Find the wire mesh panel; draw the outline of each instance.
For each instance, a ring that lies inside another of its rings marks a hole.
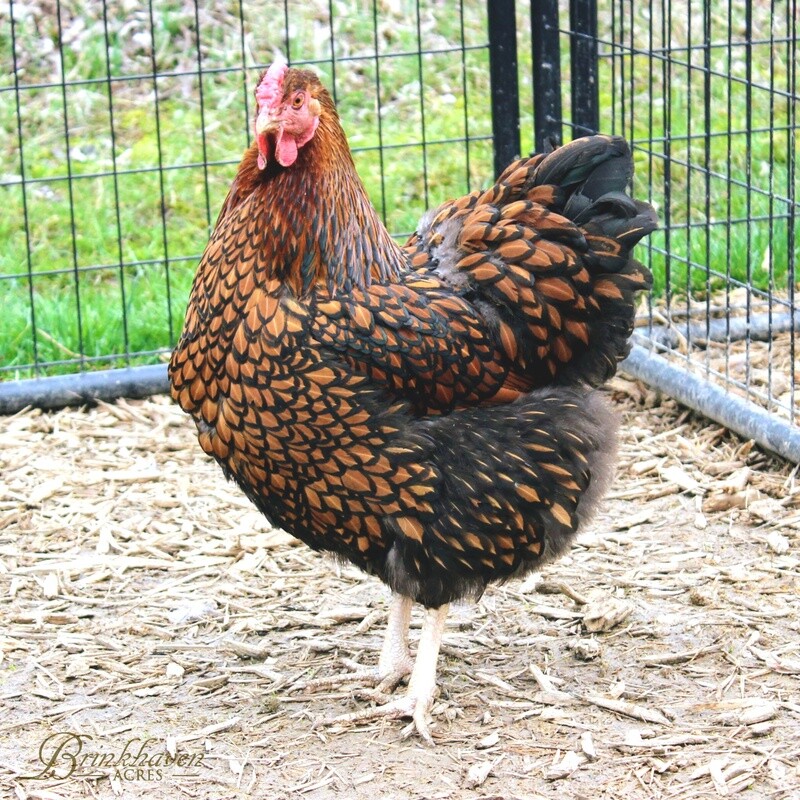
[[[536,138],[540,147],[549,135],[565,141],[593,130],[620,134],[630,141],[634,150],[636,196],[648,199],[657,207],[663,225],[638,251],[654,272],[655,287],[636,339],[651,355],[635,350],[628,368],[697,408],[749,436],[770,427],[763,441],[783,454],[800,459],[797,280],[800,210],[798,206],[798,0],[755,0],[716,3],[711,0],[544,0],[530,5],[534,52],[533,78]],[[558,56],[551,49],[537,62],[536,30],[558,30]]]
[[[800,424],[798,400],[796,287],[800,217],[798,210],[798,160],[797,0],[782,2],[620,2],[610,3],[598,20],[601,127],[620,133],[632,141],[636,152],[637,185],[660,210],[664,230],[652,237],[648,255],[657,281],[650,313],[652,346],[734,393],[744,395],[794,424]]]
[[[313,65],[334,95],[362,178],[391,232],[411,232],[424,208],[486,181],[493,173],[486,6],[483,2],[436,2],[432,0],[315,0],[251,3],[240,0],[150,0],[146,3],[58,0],[45,12],[35,5],[12,0],[0,9],[0,49],[9,68],[0,71],[0,124],[2,132],[0,287],[6,306],[0,318],[0,380],[158,361],[176,340],[196,263],[252,131],[252,93],[260,70],[279,54],[295,65]]]
[[[749,0],[741,3],[704,0],[490,0],[282,0],[261,5],[240,0],[150,0],[146,3],[55,1],[46,14],[37,5],[11,0],[0,9],[0,45],[10,69],[0,71],[0,125],[2,129],[0,288],[7,305],[0,317],[0,380],[161,361],[178,334],[194,268],[252,129],[252,90],[261,69],[277,55],[317,69],[335,96],[360,173],[391,232],[410,233],[423,209],[482,184],[517,152],[598,130],[623,134],[634,146],[636,193],[656,205],[664,225],[639,251],[656,275],[653,296],[640,321],[641,340],[658,363],[681,366],[669,389],[685,402],[681,380],[753,402],[790,428],[800,458],[797,356],[798,164],[798,0]]]

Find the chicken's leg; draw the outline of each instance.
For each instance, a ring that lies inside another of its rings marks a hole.
[[[381,679],[381,686],[394,680],[394,688],[404,676],[411,673],[414,665],[408,647],[408,636],[412,607],[412,599],[393,592],[388,614],[387,627],[378,663],[378,673]]]
[[[433,744],[428,725],[428,713],[432,705],[436,687],[436,669],[441,641],[449,605],[444,605],[437,609],[429,609],[426,613],[419,642],[417,656],[412,670],[408,688],[404,695],[373,708],[325,720],[321,724],[352,724],[384,716],[399,717],[412,717],[414,726],[419,733],[428,743]]]
[[[384,693],[392,691],[406,675],[411,674],[414,663],[408,650],[408,633],[412,608],[412,599],[393,592],[388,611],[387,625],[377,668],[361,668],[345,674],[298,682],[291,688],[315,691],[348,683],[377,686],[377,692]]]
[[[406,695],[400,699],[400,716],[411,715],[417,730],[426,741],[433,743],[428,726],[428,713],[432,705],[436,687],[436,675],[439,651],[449,605],[445,604],[437,609],[428,609],[425,616],[415,661]]]

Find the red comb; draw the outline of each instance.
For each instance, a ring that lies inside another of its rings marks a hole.
[[[283,84],[285,76],[289,68],[287,62],[283,60],[276,60],[267,70],[256,90],[256,97],[259,107],[275,108],[281,101],[283,94]]]

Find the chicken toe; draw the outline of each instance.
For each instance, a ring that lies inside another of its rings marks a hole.
[[[399,718],[404,717],[412,717],[412,726],[427,743],[433,744],[429,723],[429,715],[436,692],[436,668],[441,641],[448,609],[447,604],[435,609],[429,609],[426,614],[420,638],[417,655],[411,675],[408,688],[404,695],[372,708],[323,720],[318,725],[351,725],[383,717]],[[372,698],[381,700],[389,699],[373,693]]]
[[[404,678],[411,673],[414,665],[408,647],[408,634],[412,605],[411,598],[394,593],[389,606],[386,630],[377,667],[356,668],[350,672],[294,683],[292,690],[317,691],[347,684],[375,687],[375,690],[359,692],[359,694],[378,700],[395,689]]]

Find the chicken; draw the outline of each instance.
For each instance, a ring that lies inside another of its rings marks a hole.
[[[246,150],[196,274],[180,340],[169,365],[172,396],[196,423],[201,445],[267,518],[316,550],[332,552],[382,580],[393,590],[386,636],[376,672],[388,687],[410,673],[407,693],[361,715],[411,716],[419,732],[429,741],[428,715],[436,689],[436,663],[449,602],[480,596],[488,584],[523,575],[564,552],[611,482],[617,420],[595,388],[613,374],[633,328],[635,293],[650,288],[650,274],[630,256],[633,245],[657,226],[653,208],[626,195],[633,162],[623,139],[596,135],[511,164],[488,191],[473,193],[428,212],[405,248],[394,242],[371,205],[355,169],[333,102],[315,74],[277,62],[261,77],[256,93],[255,142]],[[426,614],[415,661],[407,648],[412,602],[423,604]]]

